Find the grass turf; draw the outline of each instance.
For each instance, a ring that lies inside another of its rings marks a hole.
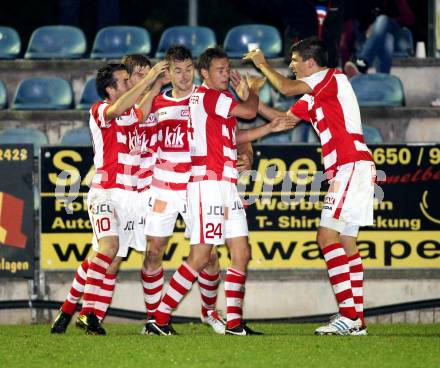
[[[313,331],[318,326],[310,324],[250,324],[252,328],[264,332],[265,336],[246,337],[224,336],[215,335],[208,327],[198,324],[176,324],[175,328],[181,335],[172,337],[142,336],[138,334],[142,326],[134,324],[126,325],[110,324],[106,325],[108,336],[87,336],[72,323],[65,335],[50,335],[50,325],[36,325],[0,326],[0,367],[6,367],[106,367],[224,367],[324,367],[328,368],[361,367],[412,367],[440,367],[440,324],[426,325],[369,325],[369,337],[314,336]]]

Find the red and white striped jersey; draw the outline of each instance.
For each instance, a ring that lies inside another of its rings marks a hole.
[[[137,131],[138,145],[140,157],[140,165],[138,175],[138,191],[142,192],[150,188],[152,180],[153,168],[156,160],[157,130],[157,122],[154,115],[150,114],[145,122],[139,123]]]
[[[188,137],[189,101],[191,94],[179,99],[173,98],[168,95],[172,91],[168,91],[155,97],[153,102],[152,111],[157,121],[157,136],[158,138],[156,155],[156,161],[153,172],[153,178],[152,185],[161,189],[178,190],[186,190],[187,184],[190,178],[191,170],[191,160]]]
[[[127,190],[137,190],[137,173],[139,169],[139,156],[136,152],[137,141],[138,141],[136,128],[138,123],[142,117],[142,112],[134,107],[130,108],[120,116],[109,121],[104,121],[105,111],[111,106],[107,102],[101,101],[94,104],[90,110],[90,118],[89,122],[94,150],[94,156],[95,174],[92,180],[92,187],[105,189],[116,188]]]
[[[371,154],[364,141],[359,106],[354,92],[346,76],[336,69],[332,68],[323,70],[301,80],[308,84],[313,92],[305,95],[292,106],[290,110],[293,114],[302,119],[311,122],[321,141],[323,160],[326,173],[331,177],[333,172],[339,166],[351,162],[364,160],[373,161]]]
[[[236,146],[236,118],[230,115],[231,111],[238,103],[229,91],[221,91],[202,85],[196,89],[190,98],[189,106],[190,110],[190,145],[192,165],[191,181],[208,180],[227,181],[235,183],[238,177],[238,172],[236,168],[237,153]]]

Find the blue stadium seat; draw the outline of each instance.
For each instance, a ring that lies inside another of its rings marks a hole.
[[[76,107],[77,109],[86,110],[90,109],[91,105],[100,100],[101,100],[100,96],[98,94],[96,86],[96,82],[95,78],[88,79],[84,86],[81,95],[80,100]]]
[[[32,77],[21,81],[20,82],[14,96],[11,109],[20,110],[53,110],[68,109],[72,108],[73,100],[73,93],[70,84],[64,79],[57,77]]]
[[[378,129],[372,126],[366,125],[364,124],[362,125],[364,138],[366,144],[377,144],[384,143],[384,140],[382,135]]]
[[[80,128],[72,129],[66,132],[63,136],[61,140],[61,145],[70,146],[92,146],[92,142],[89,128],[83,127],[85,128]]]
[[[199,26],[175,26],[167,29],[162,33],[155,56],[157,58],[163,58],[167,49],[174,44],[182,45],[190,49],[194,58],[199,57],[202,52],[207,48],[215,46],[217,42],[215,34],[211,28]]]
[[[56,25],[54,26],[45,26],[37,28],[32,34],[24,57],[27,59],[75,59],[82,58],[86,51],[86,39],[82,30],[76,27],[70,26]]]
[[[127,54],[149,54],[151,49],[151,40],[148,31],[144,28],[132,26],[112,26],[101,29],[97,34],[95,38],[91,55],[91,59],[118,59]]]
[[[393,57],[408,57],[414,55],[414,46],[413,37],[411,32],[407,27],[403,27],[394,41],[394,46]]]
[[[0,82],[0,109],[5,109],[7,106],[7,91],[5,86],[3,82],[1,80]]]
[[[0,132],[0,144],[20,144],[18,143],[27,144],[33,144],[34,148],[34,156],[38,158],[40,154],[39,150],[40,146],[48,144],[48,140],[46,134],[41,131],[35,129],[25,128],[8,128]]]
[[[13,59],[17,58],[20,52],[21,48],[21,42],[20,37],[16,30],[10,27],[0,26],[0,59]]]
[[[383,106],[403,106],[405,103],[404,93],[402,83],[398,77],[388,74],[377,73],[375,74],[360,74],[349,80],[357,97],[360,107]]]
[[[282,42],[280,34],[276,28],[272,26],[259,24],[251,24],[247,25],[243,25],[234,27],[228,31],[224,41],[224,48],[230,58],[241,58],[244,54],[248,52],[248,44],[253,43],[258,44],[260,48],[268,58],[279,57],[282,49]]]
[[[273,102],[272,97],[272,89],[269,83],[269,82],[266,81],[263,86],[260,90],[259,97],[261,101],[268,105],[272,106]]]

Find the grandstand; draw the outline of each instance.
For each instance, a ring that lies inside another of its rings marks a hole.
[[[33,171],[24,180],[31,191],[39,189],[40,196],[34,198],[42,212],[35,212],[35,240],[30,249],[35,270],[22,279],[13,272],[0,285],[0,323],[46,322],[52,319],[56,308],[65,297],[76,265],[85,255],[91,246],[80,232],[70,231],[65,221],[55,229],[43,221],[46,217],[63,218],[57,202],[46,201],[56,185],[53,179],[63,168],[85,177],[89,174],[91,143],[87,134],[88,108],[97,98],[94,82],[96,70],[106,62],[118,60],[127,53],[141,53],[149,56],[155,64],[171,43],[178,42],[192,49],[195,55],[201,54],[200,46],[223,45],[231,58],[231,65],[243,74],[257,72],[248,64],[243,64],[239,56],[248,51],[248,44],[259,44],[278,71],[288,75],[288,66],[283,56],[283,34],[273,25],[255,21],[235,24],[220,32],[213,26],[182,25],[177,20],[171,26],[161,29],[160,36],[141,24],[106,27],[91,35],[76,27],[64,25],[35,27],[29,40],[17,30],[0,24],[0,143],[12,145],[33,144],[35,157],[30,166]],[[394,58],[390,75],[371,74],[354,77],[351,82],[360,103],[367,144],[377,145],[377,152],[402,152],[402,171],[394,174],[406,174],[405,149],[416,144],[426,145],[433,152],[431,157],[419,156],[418,166],[434,170],[429,179],[439,174],[440,108],[430,106],[430,102],[440,95],[440,59],[432,46],[427,58],[418,58],[410,54],[402,54]],[[369,322],[390,323],[402,322],[421,323],[440,323],[440,278],[438,216],[438,195],[433,193],[434,182],[420,189],[433,195],[432,205],[436,226],[424,218],[422,222],[427,228],[399,230],[400,241],[382,236],[369,243],[368,235],[363,238],[364,243],[372,247],[383,265],[371,261],[372,267],[366,270]],[[272,319],[316,322],[333,312],[334,301],[326,280],[326,271],[317,264],[307,267],[304,262],[297,267],[292,257],[297,243],[313,239],[311,228],[305,228],[296,243],[295,232],[290,236],[283,234],[279,242],[266,235],[253,243],[255,257],[247,285],[246,315],[251,319],[259,320]],[[257,156],[284,160],[287,168],[301,157],[282,156],[290,151],[297,155],[317,147],[317,140],[312,130],[303,123],[293,132],[267,137],[254,147]],[[138,266],[142,259],[133,252],[122,273],[113,303],[116,317],[138,319],[143,305]],[[191,321],[198,317],[199,292],[195,289],[179,308],[177,314]],[[262,91],[267,104],[288,110],[292,101],[278,94],[268,82]],[[75,220],[81,217],[88,220],[82,199],[72,202]],[[185,254],[177,250],[167,267],[166,279]],[[415,218],[421,215],[404,206],[401,213],[396,210],[395,217],[404,216],[408,213]],[[311,212],[305,204],[303,210],[293,209],[297,220]],[[183,244],[182,229],[178,229],[172,244]],[[0,253],[0,271],[7,271],[6,255]],[[419,237],[409,230],[429,233],[427,238]],[[261,124],[261,118],[241,124]],[[33,308],[25,309],[26,302],[34,300]],[[49,250],[44,250],[42,243],[55,245]],[[378,206],[380,213],[393,210]],[[172,258],[175,250],[172,246],[167,254]],[[419,206],[427,203],[425,192]],[[399,190],[410,197],[412,191]],[[285,209],[276,207],[283,217]],[[2,170],[16,170],[6,165]],[[255,226],[255,236],[262,232]],[[389,161],[390,171],[396,163]],[[432,248],[423,244],[431,240]],[[60,146],[60,152],[50,150]],[[419,259],[416,254],[428,254]],[[225,308],[221,298],[219,308]],[[263,165],[263,158],[256,163]]]

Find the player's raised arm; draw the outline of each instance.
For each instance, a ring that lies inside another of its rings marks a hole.
[[[152,106],[154,98],[160,93],[162,87],[170,82],[170,80],[167,72],[165,72],[163,76],[155,81],[148,92],[144,95],[139,103],[139,107],[141,110],[144,118],[147,118],[150,113]]]
[[[258,105],[259,101],[258,92],[259,91],[258,87],[254,86],[254,87],[248,89],[247,94],[248,96],[246,100],[240,103],[234,107],[231,111],[231,115],[244,119],[252,119],[256,117],[258,110]]]
[[[267,61],[263,53],[260,49],[256,49],[246,54],[243,58],[243,60],[248,61],[252,61],[257,68],[265,75],[273,86],[282,94],[286,96],[291,96],[303,94],[312,92],[312,89],[304,82],[300,80],[292,80],[285,77],[276,71]],[[291,67],[294,62],[293,57],[292,59]]]
[[[169,64],[165,61],[161,61],[155,65],[141,81],[137,84],[128,90],[113,103],[110,106],[106,111],[105,119],[108,121],[121,115],[129,108],[134,105],[140,96],[144,93],[146,89],[150,87],[161,73],[165,71]],[[128,80],[128,73],[120,82],[118,79],[117,83],[125,83],[127,86]],[[108,90],[114,87],[107,87]]]

